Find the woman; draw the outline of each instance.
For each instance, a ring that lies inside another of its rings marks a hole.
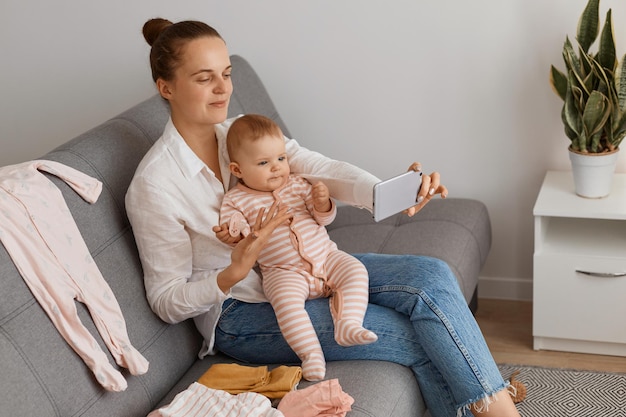
[[[230,177],[225,140],[231,121],[225,119],[232,90],[230,58],[225,42],[214,29],[201,22],[186,21],[175,24],[163,19],[152,19],[143,26],[144,37],[152,47],[150,57],[153,78],[160,95],[169,102],[171,116],[162,135],[139,164],[126,198],[127,211],[134,231],[143,267],[147,298],[153,310],[165,321],[175,323],[192,317],[205,340],[200,356],[217,351],[251,363],[292,363],[298,359],[282,337],[273,312],[262,291],[259,276],[252,268],[262,247],[276,226],[289,219],[290,213],[276,205],[261,211],[253,231],[232,249],[219,239],[228,232],[226,225],[219,225],[219,210],[224,193],[236,179]],[[454,276],[444,262],[428,257],[365,254],[357,255],[370,274],[370,302],[364,325],[380,336],[375,344],[347,348],[339,347],[334,340],[329,310],[323,299],[307,301],[306,308],[320,336],[320,342],[328,360],[372,359],[389,360],[408,366],[413,370],[427,405],[433,417],[446,417],[454,415],[519,416],[477,325],[460,292]],[[371,209],[372,187],[379,179],[349,164],[331,160],[301,147],[293,140],[285,140],[291,170],[313,181],[320,178],[339,179],[328,184],[332,196],[347,203]],[[423,184],[418,195],[419,204],[407,211],[411,216],[436,195],[448,195],[437,174],[423,175]],[[265,347],[261,353],[259,342]]]

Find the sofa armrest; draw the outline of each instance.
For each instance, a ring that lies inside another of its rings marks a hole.
[[[349,206],[339,206],[337,217],[334,222],[327,227],[330,236],[342,250],[351,253],[370,253],[411,254],[435,257],[446,262],[455,274],[468,304],[475,295],[478,283],[479,274],[487,258],[491,245],[491,227],[490,218],[486,207],[482,202],[472,199],[450,198],[443,200],[433,200],[412,218],[402,213],[377,223],[373,219],[369,211]]]

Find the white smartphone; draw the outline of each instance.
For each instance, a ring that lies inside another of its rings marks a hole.
[[[416,204],[417,194],[421,185],[423,173],[411,170],[399,175],[375,184],[373,192],[373,216],[375,221],[378,222],[397,213],[401,212],[415,205]]]

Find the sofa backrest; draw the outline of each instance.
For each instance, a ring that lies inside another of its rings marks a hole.
[[[103,190],[96,204],[88,204],[63,182],[55,177],[48,176],[62,192],[94,260],[115,294],[124,315],[131,342],[150,362],[149,372],[139,377],[131,376],[123,369],[128,382],[127,391],[114,393],[103,390],[85,364],[63,339],[31,293],[4,248],[0,245],[0,383],[0,415],[15,416],[145,416],[171,388],[197,358],[201,343],[201,338],[190,321],[174,325],[165,324],[151,311],[145,298],[141,266],[124,205],[124,197],[137,165],[145,153],[159,137],[169,116],[168,105],[156,95],[66,143],[40,158],[64,163],[102,181]],[[231,115],[243,113],[261,113],[273,118],[288,132],[257,75],[243,58],[232,56],[234,90],[229,111]],[[100,343],[102,350],[109,354],[84,304],[77,303],[80,319]]]

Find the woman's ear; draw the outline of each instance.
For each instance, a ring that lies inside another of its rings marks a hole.
[[[160,94],[163,98],[168,100],[171,98],[172,94],[172,90],[170,87],[170,83],[169,83],[161,78],[157,78],[156,85],[158,90]]]
[[[242,173],[238,164],[239,163],[234,162],[230,162],[229,165],[229,169],[232,175],[236,176],[237,178],[241,179],[243,174]]]

